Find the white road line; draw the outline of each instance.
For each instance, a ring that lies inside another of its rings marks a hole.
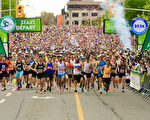
[[[17,90],[15,89],[15,88],[11,90],[13,91]]]
[[[11,95],[13,93],[9,93],[5,96],[7,97]]]
[[[5,100],[6,102],[6,99],[2,99],[1,101],[0,99],[0,104],[4,102]]]
[[[33,99],[51,99],[56,97],[44,97],[32,96]]]

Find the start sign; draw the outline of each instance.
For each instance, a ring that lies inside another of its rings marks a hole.
[[[139,35],[143,34],[147,31],[148,27],[148,24],[146,20],[142,18],[135,18],[132,22],[131,27],[132,31],[136,34]]]
[[[40,32],[41,30],[41,18],[17,18],[15,19],[16,21],[16,28],[14,32]]]

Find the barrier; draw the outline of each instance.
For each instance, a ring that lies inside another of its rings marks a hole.
[[[138,92],[135,92],[141,94],[146,98],[144,99],[149,99],[150,97],[150,76],[146,76],[146,73],[144,73],[144,74],[140,72],[135,70],[131,70],[130,83],[130,85],[129,86]]]

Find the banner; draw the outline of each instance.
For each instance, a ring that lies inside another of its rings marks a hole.
[[[0,54],[2,54],[6,56],[6,55],[2,42],[0,37]]]
[[[16,28],[14,32],[41,32],[41,18],[18,18],[14,19],[16,20]]]
[[[142,73],[132,70],[131,69],[131,74],[130,85],[131,87],[137,90],[140,90],[141,88],[141,79]]]
[[[145,40],[143,44],[142,51],[146,50],[150,50],[150,25],[145,39]]]
[[[115,34],[117,33],[115,29],[115,25],[113,21],[109,20],[104,20],[104,26],[103,30],[105,30],[102,32],[110,34],[112,33],[116,33]]]
[[[2,44],[1,47],[3,44],[3,48],[0,48],[2,52],[4,48],[5,51],[5,54],[3,54],[8,56],[9,49],[8,40],[8,34],[3,32],[3,31],[0,30],[0,34],[1,42],[0,44]]]

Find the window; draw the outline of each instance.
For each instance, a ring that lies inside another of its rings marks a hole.
[[[78,25],[80,23],[78,21],[74,21],[73,20],[72,25]]]
[[[67,13],[67,17],[69,17],[69,13]]]
[[[68,22],[67,20],[66,25],[69,25],[69,21]]]
[[[82,23],[83,24],[87,21],[83,20]]]
[[[92,13],[92,16],[98,16],[98,13]]]
[[[78,13],[72,13],[72,17],[78,17]]]
[[[88,13],[82,13],[82,17],[88,16]]]

